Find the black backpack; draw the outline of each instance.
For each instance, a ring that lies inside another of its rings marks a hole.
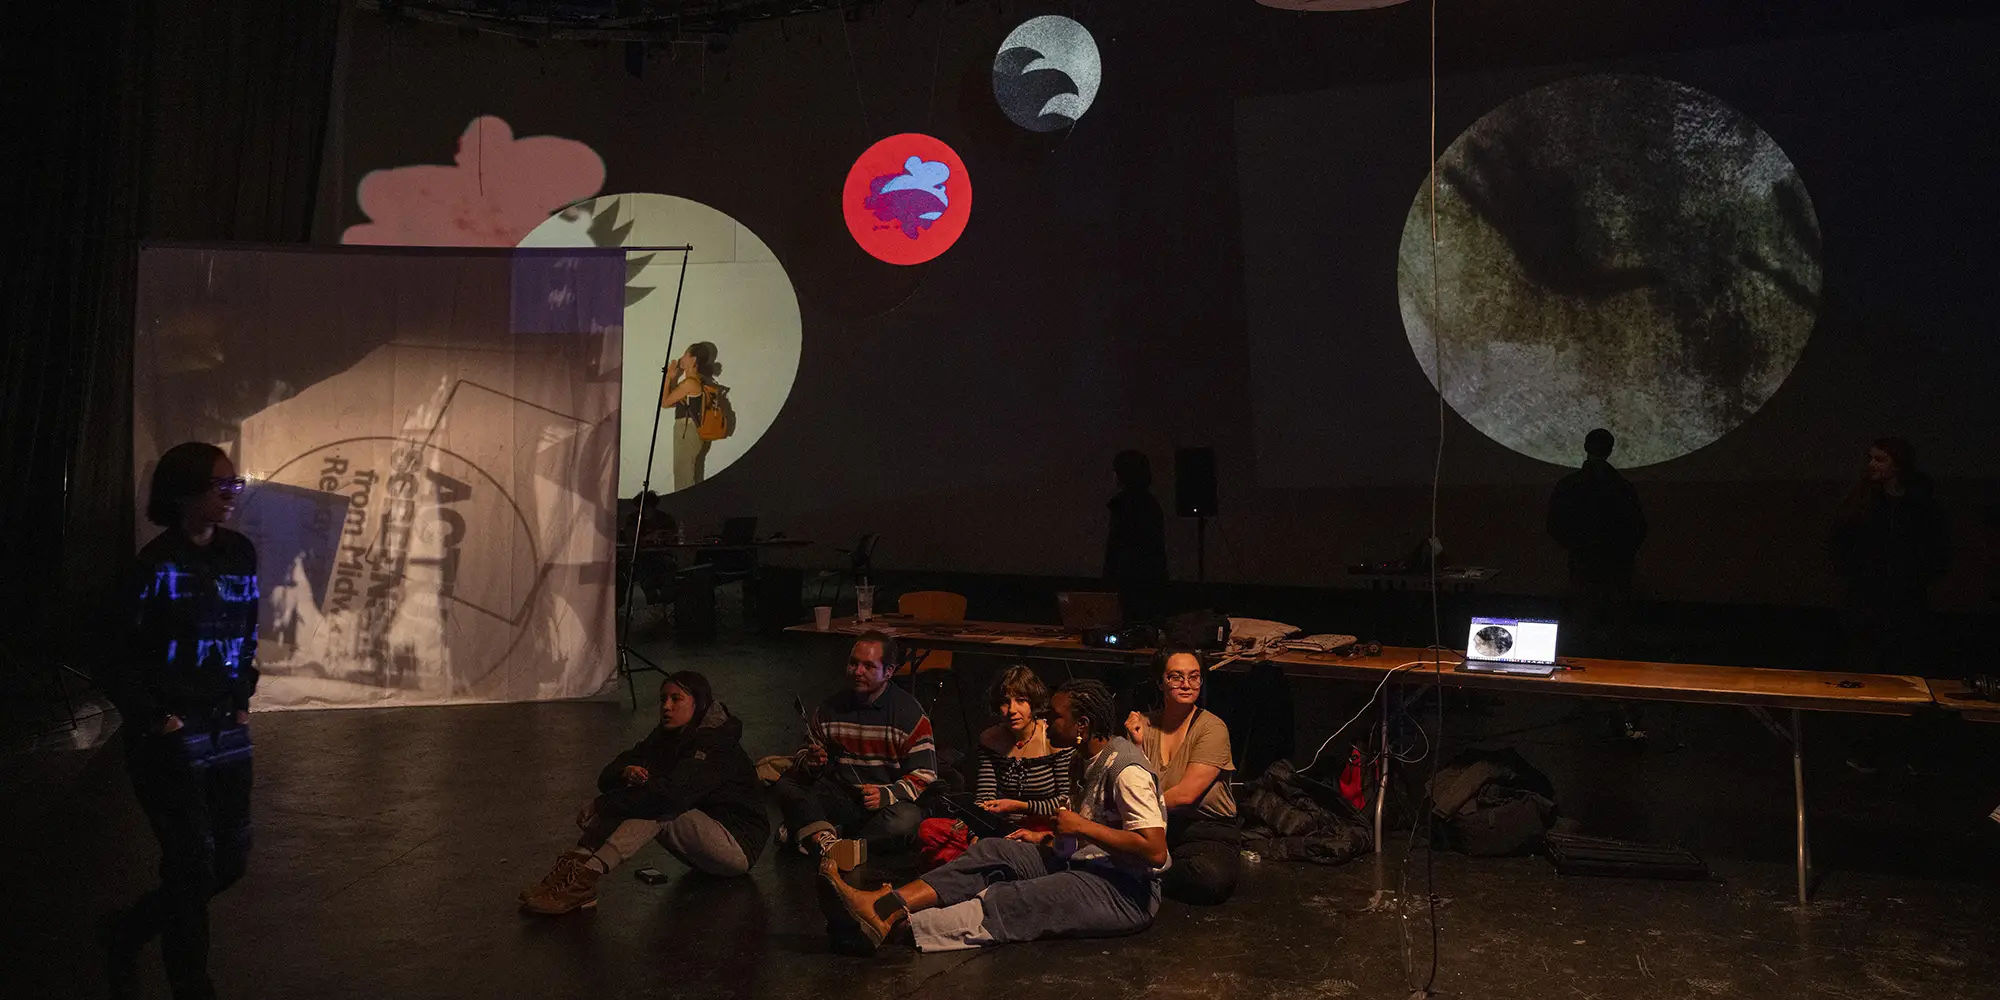
[[[1470,751],[1461,753],[1438,771],[1430,786],[1433,845],[1475,856],[1507,856],[1538,851],[1557,814],[1555,792],[1549,779],[1514,750]]]

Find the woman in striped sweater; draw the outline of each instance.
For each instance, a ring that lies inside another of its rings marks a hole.
[[[1068,804],[1072,748],[1053,749],[1047,735],[1048,690],[1030,668],[1017,664],[1006,669],[990,690],[988,700],[1001,721],[980,734],[974,802],[990,813],[1008,816],[1018,824],[1028,817],[1052,817]]]

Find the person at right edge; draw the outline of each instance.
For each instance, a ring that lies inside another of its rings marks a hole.
[[[259,676],[255,665],[260,599],[255,548],[247,538],[224,527],[244,486],[228,456],[212,445],[192,441],[166,451],[153,472],[146,512],[148,520],[167,529],[140,550],[129,594],[129,635],[125,648],[105,667],[104,687],[122,717],[126,765],[137,797],[160,844],[159,885],[128,908],[109,915],[100,927],[113,997],[137,995],[137,953],[158,935],[174,1000],[200,1000],[217,995],[208,971],[209,900],[243,875],[251,845],[248,710]]]
[[[1182,650],[1164,651],[1156,662],[1163,706],[1148,716],[1134,712],[1125,719],[1128,738],[1141,747],[1160,775],[1167,814],[1167,840],[1172,862],[1161,885],[1166,898],[1195,905],[1216,905],[1228,900],[1236,888],[1241,866],[1241,830],[1236,803],[1229,787],[1235,768],[1228,727],[1220,717],[1199,706],[1204,670],[1198,653]]]
[[[1924,661],[1924,623],[1931,588],[1949,567],[1951,553],[1948,526],[1932,480],[1917,468],[1914,446],[1902,438],[1886,437],[1874,441],[1867,454],[1863,474],[1844,499],[1828,537],[1829,552],[1846,588],[1843,667],[1864,672],[1915,673]],[[1870,720],[1846,762],[1856,771],[1870,774],[1880,769],[1887,734],[1880,722]]]

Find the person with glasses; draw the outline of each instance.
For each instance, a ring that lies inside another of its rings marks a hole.
[[[866,632],[856,638],[846,663],[847,688],[825,700],[808,718],[808,741],[785,776],[774,787],[791,840],[802,853],[832,857],[843,871],[865,862],[869,850],[903,850],[911,847],[924,814],[916,801],[936,778],[937,757],[930,719],[913,694],[890,683],[902,661],[898,642],[882,632]]]
[[[160,846],[160,885],[129,907],[107,917],[100,929],[114,997],[135,995],[138,952],[155,936],[160,938],[167,977],[175,1000],[214,997],[207,965],[209,942],[208,901],[243,875],[251,845],[249,707],[259,676],[256,666],[260,597],[255,549],[249,539],[225,527],[246,484],[224,452],[212,445],[190,441],[163,454],[152,475],[145,515],[165,530],[140,549],[130,587],[126,641],[102,672],[104,687],[122,717],[127,772]]]
[[[1232,896],[1240,873],[1240,825],[1237,808],[1228,783],[1234,769],[1229,729],[1221,718],[1199,706],[1204,669],[1196,652],[1168,650],[1159,657],[1160,686],[1164,696],[1162,707],[1147,716],[1133,711],[1126,719],[1128,737],[1140,746],[1160,774],[1168,817],[1167,839],[1174,861],[1164,878],[1163,891],[1168,898],[1195,905],[1216,905]]]

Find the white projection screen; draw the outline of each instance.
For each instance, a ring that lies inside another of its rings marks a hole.
[[[155,245],[142,250],[138,271],[133,430],[142,543],[159,530],[143,521],[144,493],[157,455],[178,442],[200,439],[223,447],[250,481],[233,525],[257,544],[263,600],[257,709],[498,702],[586,696],[605,688],[615,661],[612,527],[617,469],[625,258],[621,250],[233,248]]]

